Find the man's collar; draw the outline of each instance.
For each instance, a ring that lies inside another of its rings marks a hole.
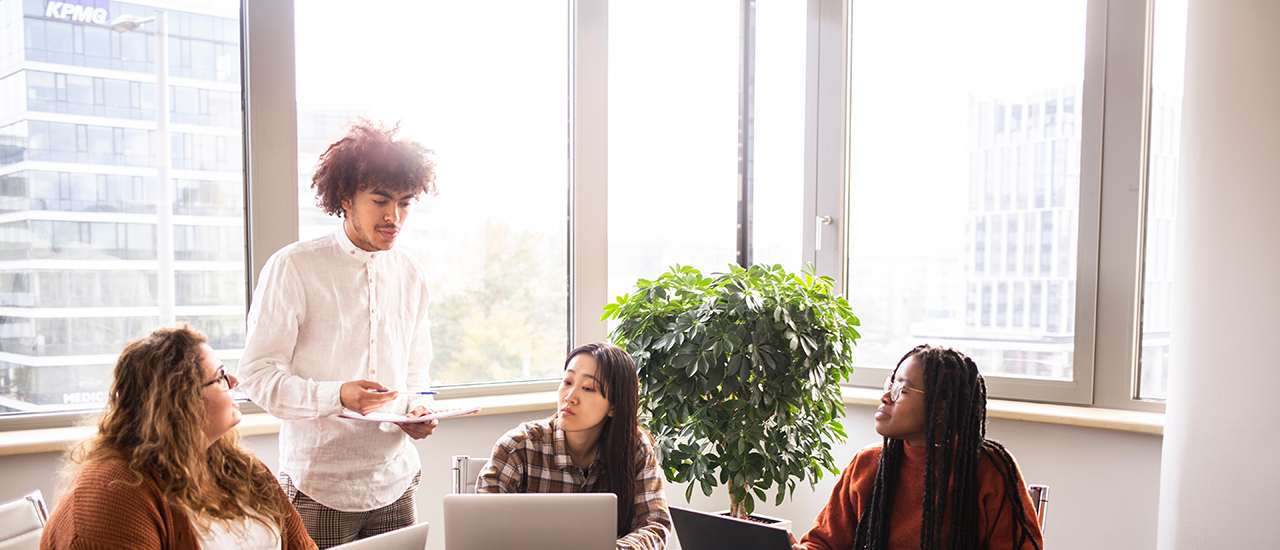
[[[344,256],[347,256],[362,262],[367,263],[375,259],[387,251],[377,251],[371,252],[363,250],[354,244],[350,239],[345,230],[345,222],[337,228],[335,235],[335,239]]]

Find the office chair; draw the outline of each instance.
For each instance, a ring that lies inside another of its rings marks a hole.
[[[1038,523],[1042,534],[1044,533],[1045,525],[1045,517],[1049,495],[1049,486],[1045,485],[1027,485],[1037,517]]]
[[[35,490],[23,498],[0,505],[0,550],[38,550],[43,527],[47,520],[48,514],[41,491]]]
[[[470,455],[454,455],[452,458],[452,493],[456,494],[461,493],[476,493],[476,482],[480,472],[487,462],[487,460],[472,460]]]

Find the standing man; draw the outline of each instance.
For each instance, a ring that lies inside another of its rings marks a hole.
[[[411,394],[429,389],[428,368],[432,353],[428,316],[429,290],[423,266],[394,245],[412,204],[424,193],[435,193],[435,166],[430,151],[412,140],[395,138],[399,126],[390,128],[360,118],[321,156],[313,182],[319,208],[344,220],[341,228],[331,235],[286,246],[271,256],[262,271],[248,316],[247,344],[238,373],[245,392],[253,401],[282,420],[279,479],[312,538],[321,549],[414,524],[416,520],[414,497],[421,473],[419,454],[409,440],[430,436],[439,421],[409,424],[378,423],[337,417],[345,408],[363,414],[376,411],[421,417],[432,403],[431,396]]]

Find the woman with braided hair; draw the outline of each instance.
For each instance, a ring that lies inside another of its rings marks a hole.
[[[985,438],[986,387],[973,360],[953,349],[921,345],[906,354],[889,377],[875,417],[876,430],[885,440],[860,450],[842,474],[828,502],[815,521],[814,527],[793,547],[797,550],[838,549],[901,550],[1043,549],[1043,540],[1022,475],[1013,457],[1001,444]]]

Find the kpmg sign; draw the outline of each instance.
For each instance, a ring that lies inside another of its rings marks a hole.
[[[108,13],[106,7],[107,1],[85,0],[70,2],[63,2],[47,1],[45,17],[106,25],[108,20]]]

